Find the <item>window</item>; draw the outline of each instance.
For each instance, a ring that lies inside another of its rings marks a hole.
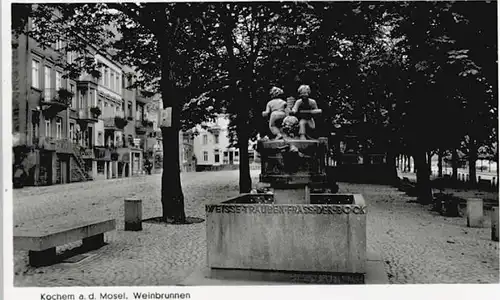
[[[117,72],[116,77],[116,89],[118,93],[121,93],[121,87],[120,85],[121,83],[119,74]]]
[[[239,156],[239,152],[237,151],[235,151],[235,157],[238,157]]]
[[[220,158],[219,149],[215,149],[214,152],[214,159],[215,163],[219,163],[220,162]]]
[[[69,135],[70,141],[75,142],[76,139],[75,138],[74,124],[72,123],[70,123],[69,128]]]
[[[91,103],[87,103],[87,107],[90,107],[92,104],[93,106],[94,94],[93,90],[90,90],[89,95],[89,97],[88,102],[92,102]]]
[[[104,86],[108,87],[109,85],[109,70],[108,68],[104,68]]]
[[[206,151],[203,152],[203,157],[204,161],[208,161],[208,152]]]
[[[224,164],[228,164],[229,163],[228,152],[229,151],[224,151],[223,156],[223,162]]]
[[[56,72],[56,80],[55,85],[56,83],[55,87],[56,91],[57,91],[62,88],[62,76],[61,72],[57,71]]]
[[[142,107],[140,105],[136,105],[136,120],[142,120]]]
[[[103,67],[102,66],[100,72],[99,83],[100,85],[104,85],[104,84],[105,68]]]
[[[72,84],[71,82],[70,86],[70,90],[73,94],[71,102],[71,107],[75,109],[77,105],[76,101],[77,97],[76,99],[76,93],[75,84]]]
[[[128,102],[128,114],[126,114],[130,117],[134,116],[133,115],[132,108],[132,102]]]
[[[80,93],[79,106],[80,109],[84,108],[84,100],[83,93]]]
[[[103,161],[97,161],[97,172],[100,174],[104,174],[105,172],[105,162]]]
[[[37,144],[37,140],[39,135],[39,124],[37,123],[30,123],[31,129],[31,138],[32,144]]]
[[[45,101],[50,101],[51,99],[51,90],[50,92],[51,84],[51,68],[46,66],[45,65],[44,70],[45,78],[44,76],[45,97]]]
[[[203,135],[203,145],[207,145],[208,143],[208,137],[205,133],[205,135]]]
[[[56,137],[57,139],[61,139],[62,137],[62,119],[60,118],[59,117],[56,121]]]
[[[114,90],[115,88],[115,79],[114,81],[115,76],[114,73],[115,75],[114,71],[111,70],[110,73],[110,86],[111,90]]]
[[[214,136],[215,138],[215,144],[219,144],[219,135],[218,134]]]
[[[40,64],[38,61],[34,60],[32,60],[32,87],[39,89],[40,89],[40,81],[39,83],[40,75]]]
[[[98,143],[99,145],[103,145],[104,144],[104,140],[103,133],[104,132],[100,131],[98,133]]]
[[[54,49],[56,50],[60,50],[63,49],[63,41],[61,40],[57,40],[54,45]]]
[[[34,121],[30,122],[31,126],[31,139],[33,144],[35,144],[37,139],[39,135],[39,121],[37,122],[32,122]],[[31,112],[32,119],[35,114],[35,112],[33,109]]]
[[[51,120],[49,119],[47,120],[45,120],[45,136],[47,137],[51,137]]]
[[[104,111],[104,107],[101,99],[99,99],[98,102],[98,106],[101,110],[102,114]]]
[[[67,62],[68,64],[72,64],[75,61],[76,57],[76,53],[72,52],[68,52],[67,55]]]

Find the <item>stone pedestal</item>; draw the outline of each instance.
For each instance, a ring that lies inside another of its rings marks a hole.
[[[484,223],[483,206],[483,200],[479,198],[470,198],[468,199],[467,200],[467,226],[470,227],[474,227],[479,228],[483,227]]]
[[[217,205],[206,205],[208,266],[213,269],[263,270],[289,272],[313,272],[361,274],[365,273],[366,253],[366,207],[362,195],[330,195],[330,198],[351,198],[351,204],[342,205],[332,204],[280,204],[270,203],[262,204],[255,201],[256,194],[245,194]]]
[[[362,196],[357,194],[333,194],[325,193],[328,182],[326,174],[327,139],[319,140],[283,140],[258,142],[258,150],[261,155],[262,166],[259,185],[269,188],[254,194],[244,194],[219,204],[206,205],[206,222],[208,275],[211,279],[238,278],[242,280],[291,282],[299,278],[310,278],[314,282],[327,282],[341,284],[364,283],[367,270],[366,245],[366,205]]]
[[[498,207],[494,207],[492,208],[491,217],[491,237],[493,241],[499,241],[499,209]]]
[[[142,231],[142,200],[135,198],[129,198],[125,200],[125,231]]]

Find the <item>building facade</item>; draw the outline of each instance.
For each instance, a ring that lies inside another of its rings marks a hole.
[[[71,130],[75,130],[71,117],[85,118],[79,115],[80,107],[76,104],[78,95],[77,84],[77,79],[65,78],[63,68],[66,57],[63,48],[64,44],[59,42],[46,49],[39,47],[35,41],[25,35],[21,35],[13,40],[12,56],[13,60],[12,78],[13,82],[13,106],[14,166],[14,182],[18,183],[17,179],[22,178],[23,184],[36,185],[44,185],[88,180],[92,178],[86,171],[86,167],[77,144],[73,143]],[[30,21],[27,25],[29,29],[34,24]],[[69,113],[73,111],[78,111],[77,116]]]
[[[208,128],[203,130],[202,126],[197,126],[193,132],[197,132],[197,134],[191,133],[194,158],[197,171],[211,170],[232,169],[238,168],[240,161],[240,156],[239,149],[232,146],[228,135],[229,119],[226,114],[219,114],[214,122],[204,124]],[[255,160],[258,156],[254,148],[254,142],[250,142],[248,148],[250,164],[255,163]],[[186,144],[190,139],[185,139]]]
[[[134,89],[127,89],[131,83],[125,74],[133,73],[133,69],[121,65],[114,61],[105,53],[100,53],[91,47],[85,50],[102,66],[99,78],[83,73],[77,78],[70,78],[64,71],[65,64],[76,60],[76,54],[65,52],[64,42],[58,42],[43,50],[36,41],[24,35],[14,37],[12,50],[13,66],[12,74],[13,86],[12,110],[14,151],[13,179],[18,186],[31,185],[47,185],[89,180],[96,180],[130,176],[143,173],[143,147],[147,136],[143,137],[137,131],[137,125],[145,120],[136,103],[137,93]],[[29,30],[33,25],[31,19],[27,25]]]

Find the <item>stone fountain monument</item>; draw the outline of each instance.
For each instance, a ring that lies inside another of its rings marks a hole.
[[[279,133],[274,130],[276,138],[260,140],[258,146],[262,164],[259,184],[257,189],[248,194],[243,194],[218,204],[206,204],[207,268],[202,281],[212,280],[212,284],[226,285],[231,284],[315,283],[338,284],[365,284],[366,262],[366,224],[367,208],[362,195],[329,193],[325,167],[328,143],[325,138],[314,139],[308,138],[308,131],[315,126],[311,116],[322,113],[313,100],[308,98],[309,88],[300,87],[299,92],[302,97],[282,120],[282,126]],[[272,115],[272,107],[267,109],[262,115]],[[277,125],[274,119],[270,126]],[[195,285],[203,284],[199,279]]]

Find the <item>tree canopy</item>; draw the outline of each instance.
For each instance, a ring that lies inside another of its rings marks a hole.
[[[478,151],[492,153],[496,151],[498,114],[496,2],[437,2],[323,2],[147,3],[39,4],[31,10],[22,5],[13,5],[13,29],[24,28],[23,17],[30,15],[40,23],[30,34],[47,45],[59,38],[67,42],[67,50],[81,53],[77,61],[66,67],[74,77],[80,70],[97,75],[97,67],[85,52],[90,40],[95,50],[109,53],[115,59],[138,70],[135,85],[152,92],[161,92],[164,107],[173,107],[173,129],[187,128],[210,119],[219,111],[230,112],[233,141],[245,152],[249,140],[259,133],[266,134],[268,129],[260,114],[269,98],[268,91],[272,85],[283,87],[287,96],[295,96],[299,84],[309,84],[323,112],[318,134],[325,135],[339,126],[361,125],[363,136],[375,150],[389,154],[390,161],[397,154],[409,154],[415,157],[421,189],[420,197],[425,201],[430,197],[425,154],[434,151],[462,151],[472,163],[478,156]],[[240,192],[248,191],[251,185],[246,157],[241,157]],[[177,172],[179,162],[164,160],[166,164]],[[181,199],[182,192],[177,191],[172,197]],[[174,157],[178,148],[169,153]],[[175,190],[180,190],[180,183],[176,184]],[[163,148],[173,148],[174,143]]]

